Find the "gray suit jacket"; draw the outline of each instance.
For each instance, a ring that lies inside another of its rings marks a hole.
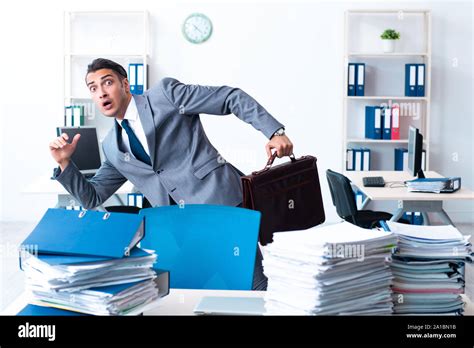
[[[94,177],[89,180],[85,179],[72,160],[62,173],[58,167],[53,177],[88,210],[100,205],[113,194],[128,180],[155,206],[169,205],[169,194],[176,203],[183,199],[185,204],[214,204],[235,206],[242,202],[242,191],[240,177],[242,173],[229,163],[222,160],[217,151],[207,138],[200,119],[199,113],[222,115],[234,114],[270,138],[276,130],[283,126],[249,95],[239,89],[225,86],[217,87],[194,85],[186,85],[172,78],[165,78],[142,95],[134,96],[141,123],[144,129],[149,146],[151,166],[122,151],[120,131],[120,127],[116,121],[101,145],[106,158]]]

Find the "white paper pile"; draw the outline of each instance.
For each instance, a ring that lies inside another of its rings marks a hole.
[[[343,222],[333,225],[311,228],[306,230],[274,233],[274,242],[264,247],[264,273],[268,278],[268,286],[265,298],[265,307],[267,315],[364,315],[391,314],[393,305],[390,285],[393,278],[387,260],[396,244],[396,237],[393,233],[363,229],[347,222]]]
[[[21,265],[26,277],[26,288],[30,298],[30,303],[44,306],[48,306],[96,315],[116,315],[139,314],[145,306],[157,300],[159,290],[155,281],[156,273],[152,268],[157,258],[155,253],[143,250],[136,247],[131,250],[130,256],[117,259],[87,256],[50,255],[44,254],[34,255],[26,251],[21,253]]]
[[[464,304],[461,295],[464,291],[463,269],[466,261],[471,259],[471,246],[468,236],[463,236],[453,225],[439,226],[423,226],[409,225],[392,222],[388,222],[389,229],[399,236],[398,248],[394,254],[391,266],[395,278],[393,282],[394,302],[394,312],[400,314],[462,314]]]

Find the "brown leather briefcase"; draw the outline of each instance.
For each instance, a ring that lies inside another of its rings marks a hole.
[[[305,156],[295,159],[294,155],[290,156],[291,161],[271,167],[277,155],[273,153],[264,169],[254,172],[250,175],[242,177],[243,195],[243,207],[262,212],[259,239],[260,243],[264,245],[272,241],[273,232],[305,229],[325,222],[325,216],[316,162],[316,158],[312,156]]]

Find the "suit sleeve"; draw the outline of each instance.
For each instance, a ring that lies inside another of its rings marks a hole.
[[[160,83],[162,91],[167,98],[177,109],[180,114],[193,115],[202,113],[218,115],[226,115],[233,114],[243,121],[250,124],[256,129],[262,132],[269,139],[280,128],[285,126],[279,122],[252,97],[240,89],[226,86],[214,86],[186,85],[173,78],[164,78]]]
[[[86,180],[72,160],[63,172],[57,167],[53,176],[69,193],[79,201],[84,208],[91,209],[96,207],[102,204],[124,184],[127,180],[107,159],[101,166],[92,179]]]

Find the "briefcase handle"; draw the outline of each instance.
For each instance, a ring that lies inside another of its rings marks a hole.
[[[266,165],[262,170],[253,172],[252,174],[254,175],[262,173],[268,170],[272,167],[273,163],[277,156],[277,153],[276,150],[268,160]],[[290,157],[291,162],[295,162],[296,160],[295,156],[293,153],[288,156],[289,157]]]

